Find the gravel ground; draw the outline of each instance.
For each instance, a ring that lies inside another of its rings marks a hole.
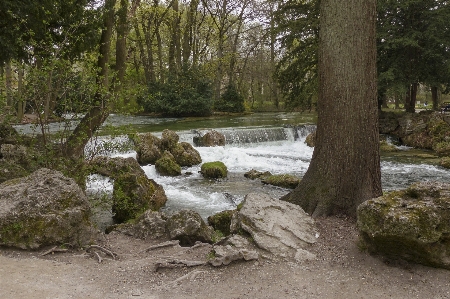
[[[116,260],[101,251],[70,251],[42,256],[42,252],[32,252],[0,248],[0,298],[146,298],[150,299],[183,298],[347,298],[450,298],[450,271],[411,264],[399,261],[390,261],[361,252],[357,245],[358,235],[353,222],[344,218],[331,217],[316,220],[320,233],[319,241],[308,249],[318,256],[316,260],[298,263],[265,255],[257,261],[237,262],[218,268],[206,265],[196,267],[160,268],[155,272],[158,261],[174,258],[190,260],[204,260],[212,247],[208,245],[192,248],[186,248],[175,246],[147,251],[149,247],[162,241],[144,241],[113,233],[105,236],[102,246],[117,254]],[[95,252],[104,259],[100,264]]]

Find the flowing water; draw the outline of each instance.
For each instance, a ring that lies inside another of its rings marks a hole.
[[[200,165],[183,169],[183,175],[178,177],[159,176],[152,165],[142,167],[149,178],[153,179],[164,187],[168,200],[165,210],[192,209],[200,213],[204,218],[222,210],[233,209],[250,192],[264,192],[276,198],[286,194],[289,190],[262,184],[259,180],[249,180],[244,177],[244,173],[252,169],[260,171],[269,171],[274,174],[292,174],[300,177],[304,175],[309,165],[313,150],[304,143],[305,138],[314,128],[315,118],[314,114],[286,113],[263,113],[251,115],[231,117],[187,119],[139,117],[111,115],[102,130],[103,134],[113,131],[111,127],[120,128],[120,132],[152,132],[159,137],[165,128],[176,131],[180,137],[180,141],[192,142],[194,136],[213,128],[226,136],[227,144],[222,147],[196,147],[204,162],[221,161],[227,166],[229,174],[226,179],[215,181],[204,179],[199,173]],[[435,165],[437,159],[429,159],[430,153],[400,146],[400,151],[382,157],[381,167],[383,191],[405,188],[415,181],[450,181],[450,171]],[[96,139],[87,148],[87,152],[95,149],[97,153],[124,157],[135,156],[136,152],[126,149],[130,142],[125,135],[112,137],[105,135]],[[104,192],[110,193],[112,189],[112,182],[95,174],[89,178],[88,193]],[[17,126],[20,131],[30,134],[31,126]],[[111,219],[110,212],[101,216],[104,223],[106,218]],[[57,125],[53,124],[51,130],[58,130]],[[110,146],[119,144],[126,145],[121,147]]]

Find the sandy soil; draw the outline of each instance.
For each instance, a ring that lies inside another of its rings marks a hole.
[[[174,257],[191,260],[204,260],[211,247],[207,245],[194,248],[170,247],[149,251],[145,249],[161,241],[146,241],[133,239],[119,234],[106,234],[103,246],[118,254],[115,260],[99,251],[104,260],[100,264],[95,255],[80,251],[71,251],[41,256],[42,252],[30,252],[0,248],[0,298],[147,298],[151,299],[178,298],[346,298],[450,298],[450,271],[401,262],[388,261],[359,251],[357,245],[357,233],[353,222],[342,218],[317,219],[321,235],[317,243],[309,249],[318,256],[316,260],[302,263],[265,256],[258,261],[236,262],[224,267],[216,268],[208,265],[188,268],[160,268],[155,272],[155,266],[158,261]]]

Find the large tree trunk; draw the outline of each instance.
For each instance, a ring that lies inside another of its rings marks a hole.
[[[6,103],[9,108],[11,108],[13,105],[12,86],[12,71],[11,62],[9,61],[8,60],[5,64],[5,76],[6,98],[7,102]]]
[[[116,52],[116,60],[115,69],[116,73],[114,77],[114,85],[115,91],[119,92],[122,88],[126,71],[127,46],[126,41],[129,30],[128,27],[128,0],[120,0],[120,8],[117,13],[118,17],[117,29]],[[125,101],[129,101],[126,98]]]
[[[114,7],[117,0],[106,0],[103,21],[104,22],[100,41],[99,55],[97,63],[98,72],[96,80],[97,88],[96,94],[94,96],[94,102],[92,107],[88,113],[83,118],[73,132],[66,141],[65,148],[66,156],[74,158],[81,158],[84,154],[84,149],[86,145],[98,129],[109,115],[108,108],[108,97],[107,93],[109,85],[108,78],[108,66],[110,54],[110,49],[111,37],[113,32],[114,22]]]
[[[355,217],[357,206],[364,201],[382,195],[379,153],[378,117],[377,106],[375,23],[376,15],[376,0],[321,0],[321,20],[319,47],[319,93],[316,144],[309,168],[297,188],[281,199],[301,205],[304,210],[315,217],[336,214],[344,214]]]

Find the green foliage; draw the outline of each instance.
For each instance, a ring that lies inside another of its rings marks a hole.
[[[299,108],[303,110],[313,108],[317,100],[318,81],[317,80],[318,39],[319,29],[319,0],[307,1],[288,0],[279,2],[279,7],[275,14],[275,18],[278,33],[281,37],[281,46],[283,49],[283,55],[277,65],[275,76],[279,84],[286,101],[286,107],[289,109]]]
[[[150,83],[148,95],[138,98],[138,103],[143,107],[145,112],[151,112],[161,114],[165,116],[207,116],[211,114],[212,110],[212,86],[205,74],[198,70],[190,69],[186,69],[178,74],[174,74],[166,83],[158,82]]]
[[[225,91],[221,96],[220,100],[215,103],[214,107],[216,111],[227,112],[237,112],[237,113],[246,111],[245,110],[244,101],[244,97],[240,94],[235,85],[231,84],[229,85],[228,85]]]
[[[416,82],[433,86],[437,86],[450,83],[450,53],[447,49],[450,45],[450,27],[446,25],[450,17],[450,4],[446,1],[422,0],[395,1],[390,0],[378,0],[377,42],[379,89],[383,92],[392,88],[396,89],[407,86]]]

